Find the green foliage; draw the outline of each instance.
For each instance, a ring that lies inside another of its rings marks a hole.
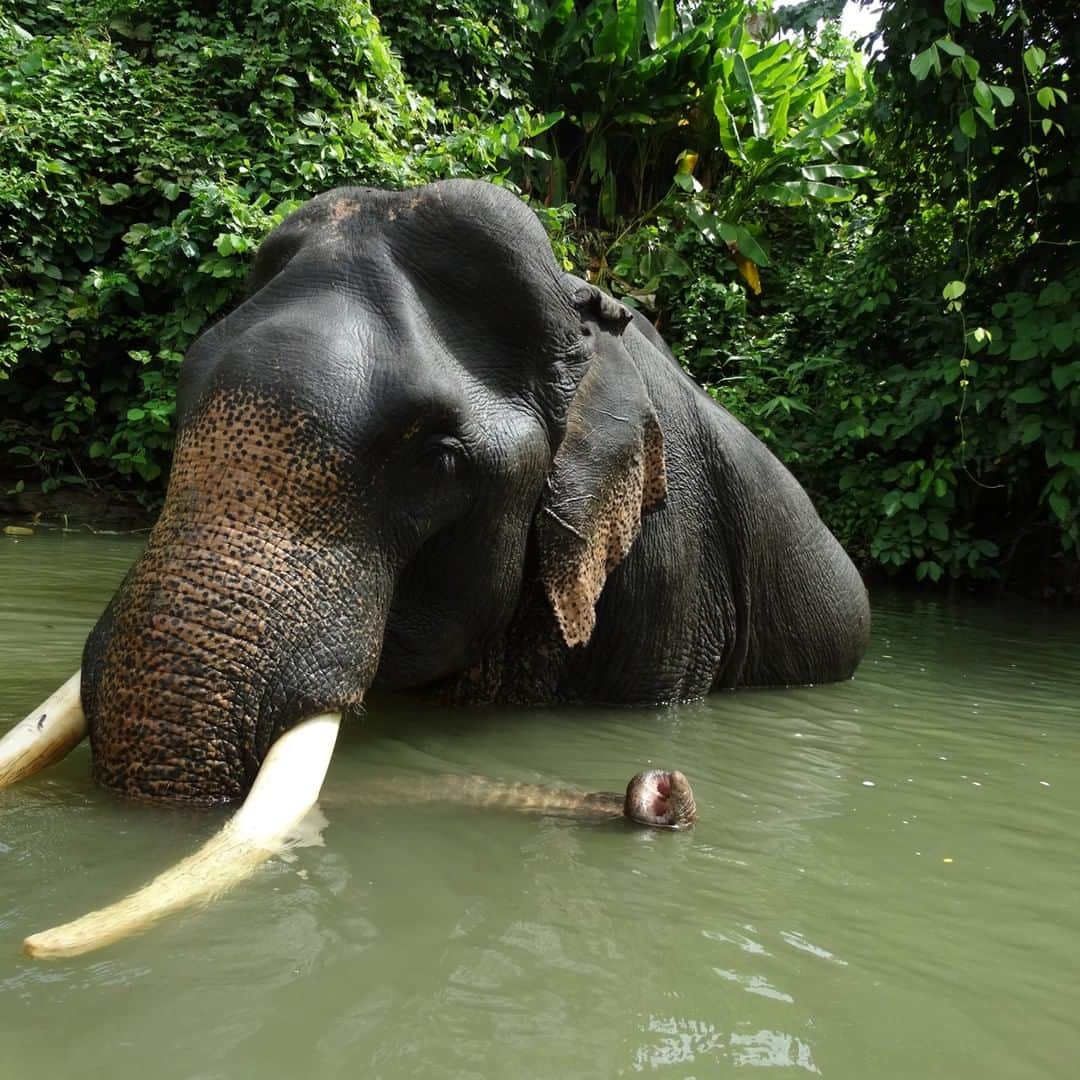
[[[904,300],[888,338],[921,402],[940,404],[941,416],[916,428],[922,458],[950,471],[944,480],[950,502],[946,545],[915,565],[920,575],[935,577],[941,570],[964,576],[955,556],[958,522],[969,526],[991,544],[985,571],[1006,577],[1036,565],[1038,575],[1051,576],[1052,560],[1078,555],[1076,430],[1080,407],[1070,366],[1077,353],[1075,298],[1080,276],[1073,237],[1080,168],[1065,136],[1077,123],[1066,89],[1075,77],[1075,24],[1068,4],[1050,2],[1036,6],[988,0],[925,0],[916,4],[885,3],[879,26],[883,98],[878,145],[885,195],[875,234],[892,248],[892,261]],[[905,566],[900,545],[875,553]]]
[[[456,173],[506,173],[538,124],[523,110],[514,110],[487,124],[462,125],[411,88],[367,4],[358,0],[231,0],[210,5],[163,0],[96,0],[88,3],[22,4],[0,20],[0,116],[4,131],[0,160],[0,311],[9,329],[0,347],[0,452],[7,450],[10,471],[29,461],[48,483],[85,483],[108,473],[134,476],[155,487],[168,465],[176,367],[198,330],[239,298],[253,249],[277,220],[309,196],[340,183],[398,186]]]
[[[684,6],[665,0],[545,4],[533,2],[533,26],[540,44],[534,98],[550,114],[564,116],[539,143],[544,155],[531,163],[524,185],[551,203],[572,202],[615,237],[592,254],[594,277],[632,300],[654,295],[666,276],[681,277],[684,265],[677,255],[678,237],[687,231],[755,266],[769,263],[759,219],[775,206],[804,207],[849,200],[854,192],[846,182],[869,175],[867,167],[845,160],[845,150],[859,138],[849,125],[868,101],[868,92],[861,60],[848,44],[834,60],[785,40],[768,41],[754,7],[738,0]]]
[[[1075,21],[1068,0],[884,0],[869,63],[838,31],[839,0],[809,0],[774,11],[767,0],[370,0],[314,0],[21,0],[0,14],[0,295],[0,476],[63,483],[131,482],[153,498],[169,466],[176,371],[190,340],[240,296],[253,250],[269,228],[299,202],[338,183],[400,186],[445,176],[485,176],[523,192],[549,229],[558,259],[649,313],[692,373],[787,460],[858,562],[925,582],[1034,576],[1065,581],[1080,555],[1080,362],[1075,234],[1080,165],[1070,143],[1077,126]]]
[[[498,118],[509,105],[528,105],[534,70],[534,63],[528,26],[528,7],[519,0],[431,0],[427,3],[404,3],[375,0],[373,7],[411,83],[440,104]]]

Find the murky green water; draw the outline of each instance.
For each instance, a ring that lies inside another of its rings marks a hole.
[[[1080,1057],[1080,622],[1067,613],[879,597],[873,646],[854,683],[808,690],[725,694],[689,707],[649,710],[440,711],[380,702],[342,738],[324,795],[324,846],[302,848],[208,910],[190,913],[110,950],[68,962],[27,961],[18,952],[22,937],[110,900],[198,845],[218,820],[121,804],[92,787],[85,745],[53,770],[0,795],[0,1077],[609,1077],[647,1072],[676,1077],[812,1074],[854,1080],[1070,1077]],[[50,535],[0,541],[0,731],[23,715],[78,666],[82,638],[138,548],[132,540]],[[371,777],[456,772],[612,789],[649,762],[682,767],[693,780],[702,821],[691,834],[673,835],[443,807],[369,807],[356,796]]]

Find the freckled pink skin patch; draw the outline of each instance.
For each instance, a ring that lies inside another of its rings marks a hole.
[[[98,677],[84,694],[97,781],[112,790],[138,799],[206,805],[242,799],[252,779],[252,764],[243,749],[266,753],[255,731],[257,706],[274,673],[270,661],[288,647],[290,611],[315,611],[321,598],[353,589],[359,571],[341,557],[345,529],[338,501],[344,468],[339,454],[323,446],[307,431],[308,421],[252,393],[212,397],[180,433],[165,505],[144,551],[113,604]],[[260,734],[267,743],[275,733]]]

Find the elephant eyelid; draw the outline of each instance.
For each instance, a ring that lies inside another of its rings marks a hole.
[[[439,434],[434,434],[425,439],[425,448],[438,451],[448,450],[455,452],[464,452],[464,447],[460,439],[453,435]]]
[[[420,457],[421,461],[430,462],[441,460],[449,464],[457,464],[467,461],[469,456],[462,441],[455,436],[445,435],[432,435],[423,441]]]

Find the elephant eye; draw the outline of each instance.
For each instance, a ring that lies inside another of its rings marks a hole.
[[[420,457],[420,463],[424,468],[449,473],[453,472],[463,464],[466,456],[464,448],[459,440],[451,436],[432,436],[425,440]]]

